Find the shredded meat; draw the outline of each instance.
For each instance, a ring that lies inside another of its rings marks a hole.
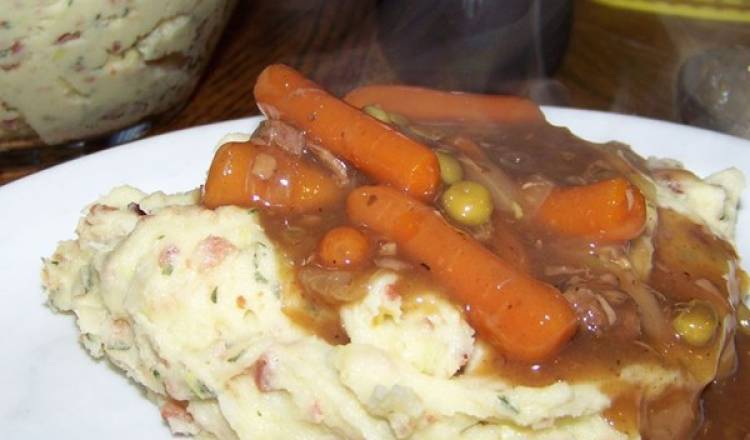
[[[332,172],[337,184],[341,187],[348,186],[352,180],[350,171],[346,163],[324,148],[311,143],[312,144],[308,144],[309,151],[315,156],[317,160]]]
[[[595,334],[600,335],[616,322],[616,316],[609,305],[605,305],[607,300],[600,302],[599,297],[588,288],[579,286],[575,286],[568,289],[563,293],[565,297],[573,307],[579,319],[580,326],[585,330]]]
[[[295,128],[283,122],[276,120],[263,120],[252,135],[252,139],[259,144],[270,146],[276,146],[296,156],[302,155],[305,149],[306,141],[303,133]]]
[[[627,295],[613,289],[603,289],[597,285],[575,284],[567,288],[563,294],[573,307],[579,319],[581,329],[599,336],[609,332],[624,339],[636,339],[640,334],[640,321],[637,311],[637,307]]]
[[[298,156],[306,154],[312,155],[317,162],[332,172],[337,184],[342,187],[350,185],[352,178],[352,174],[346,163],[324,148],[306,140],[303,132],[292,126],[278,120],[266,120],[261,123],[253,134],[252,139],[259,144],[278,147],[291,154]]]

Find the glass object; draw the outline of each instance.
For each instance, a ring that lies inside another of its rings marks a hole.
[[[677,98],[680,115],[683,121],[692,125],[715,130],[750,139],[750,48],[738,46],[729,48],[716,48],[699,53],[688,58],[680,68],[678,79]]]
[[[23,2],[5,2],[0,13],[0,151],[18,148],[66,144],[80,145],[81,140],[96,138],[103,144],[116,144],[141,136],[155,118],[168,116],[181,108],[190,96],[235,4],[235,0],[116,1],[78,0],[43,0]]]
[[[386,56],[401,80],[410,84],[478,92],[503,92],[513,88],[517,82],[529,79],[544,78],[554,71],[560,63],[567,45],[572,15],[572,3],[568,0],[509,0],[499,1],[477,0],[380,0],[378,4],[378,38]]]

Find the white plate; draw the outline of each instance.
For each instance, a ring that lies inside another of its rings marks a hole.
[[[258,122],[256,118],[228,122],[162,135],[91,155],[36,174],[0,188],[0,266],[3,276],[0,282],[0,354],[0,438],[15,439],[47,438],[66,439],[146,439],[169,438],[168,430],[161,420],[157,409],[146,400],[137,389],[105,362],[94,362],[76,342],[77,334],[72,317],[52,313],[46,306],[39,279],[40,258],[51,254],[58,240],[72,237],[82,207],[115,186],[128,183],[147,191],[163,190],[169,192],[189,190],[202,183],[217,141],[226,133],[234,131],[250,132]],[[750,142],[694,128],[622,115],[546,107],[545,112],[552,123],[569,127],[579,136],[595,141],[617,140],[630,144],[638,153],[679,159],[701,176],[734,165],[750,176]],[[750,229],[739,227],[738,241],[741,255],[750,256]],[[748,209],[740,213],[739,225],[750,225]],[[750,200],[746,193],[741,201],[745,207]]]

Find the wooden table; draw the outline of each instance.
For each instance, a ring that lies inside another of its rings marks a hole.
[[[294,66],[336,93],[342,93],[357,85],[372,82],[392,82],[398,80],[376,39],[376,0],[241,0],[203,80],[188,105],[173,119],[154,128],[151,135],[193,126],[258,114],[251,92],[255,79],[262,68],[270,63],[281,62]],[[612,9],[589,0],[576,0],[569,46],[561,66],[551,80],[555,90],[554,103],[589,109],[606,110],[674,121],[680,120],[675,104],[675,81],[678,68],[685,58],[706,48],[742,44],[750,46],[750,25],[697,20]],[[30,156],[20,152],[0,153],[0,184],[49,166],[99,149],[96,144],[79,149],[43,149]]]

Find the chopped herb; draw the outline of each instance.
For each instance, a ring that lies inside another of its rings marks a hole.
[[[258,410],[256,412],[259,417],[262,417],[262,413]]]
[[[214,288],[211,293],[210,298],[212,302],[212,303],[216,304],[217,303],[218,287],[214,287]]]
[[[503,395],[498,395],[498,399],[510,410],[514,413],[517,414],[520,412],[517,407],[512,404],[509,400],[507,396]]]
[[[130,8],[126,7],[125,7],[123,11],[122,16],[123,18],[128,16],[130,12]],[[69,0],[71,1],[73,0]]]
[[[245,350],[243,350],[238,353],[230,358],[227,359],[227,363],[228,362],[232,363],[237,361],[245,352]]]
[[[161,240],[161,239],[165,238],[165,234],[162,234],[158,236],[157,239],[157,240]]]
[[[59,265],[59,262],[55,260],[50,260],[50,264],[55,265],[55,266]]]
[[[80,275],[81,279],[81,283],[83,287],[84,293],[88,293],[95,285],[99,283],[99,274],[97,270],[93,267],[93,264],[90,264],[81,269]]]
[[[269,282],[268,281],[260,272],[256,270],[254,274],[255,281],[261,283],[266,284]]]
[[[159,380],[161,376],[160,375],[159,370],[158,372],[155,368],[153,371],[152,369],[152,373],[155,379]]]
[[[174,269],[172,265],[167,265],[162,268],[162,274],[168,276],[172,274],[173,270]]]
[[[255,269],[254,277],[256,282],[267,284],[268,280],[260,273],[260,264],[261,252],[265,255],[263,251],[266,247],[265,243],[260,242],[256,242],[256,248],[253,255],[253,265]]]
[[[200,380],[195,377],[191,372],[186,372],[184,378],[185,382],[190,389],[194,395],[200,399],[209,399],[215,397],[215,395],[209,387],[204,383]]]
[[[256,213],[257,211],[257,209],[256,208],[252,208],[248,210],[248,214],[252,215]]]
[[[213,393],[209,387],[207,385],[200,381],[198,381],[199,391],[200,389],[199,397],[204,398],[208,398],[213,397]]]
[[[69,7],[73,4],[74,0],[67,0],[67,6]]]

